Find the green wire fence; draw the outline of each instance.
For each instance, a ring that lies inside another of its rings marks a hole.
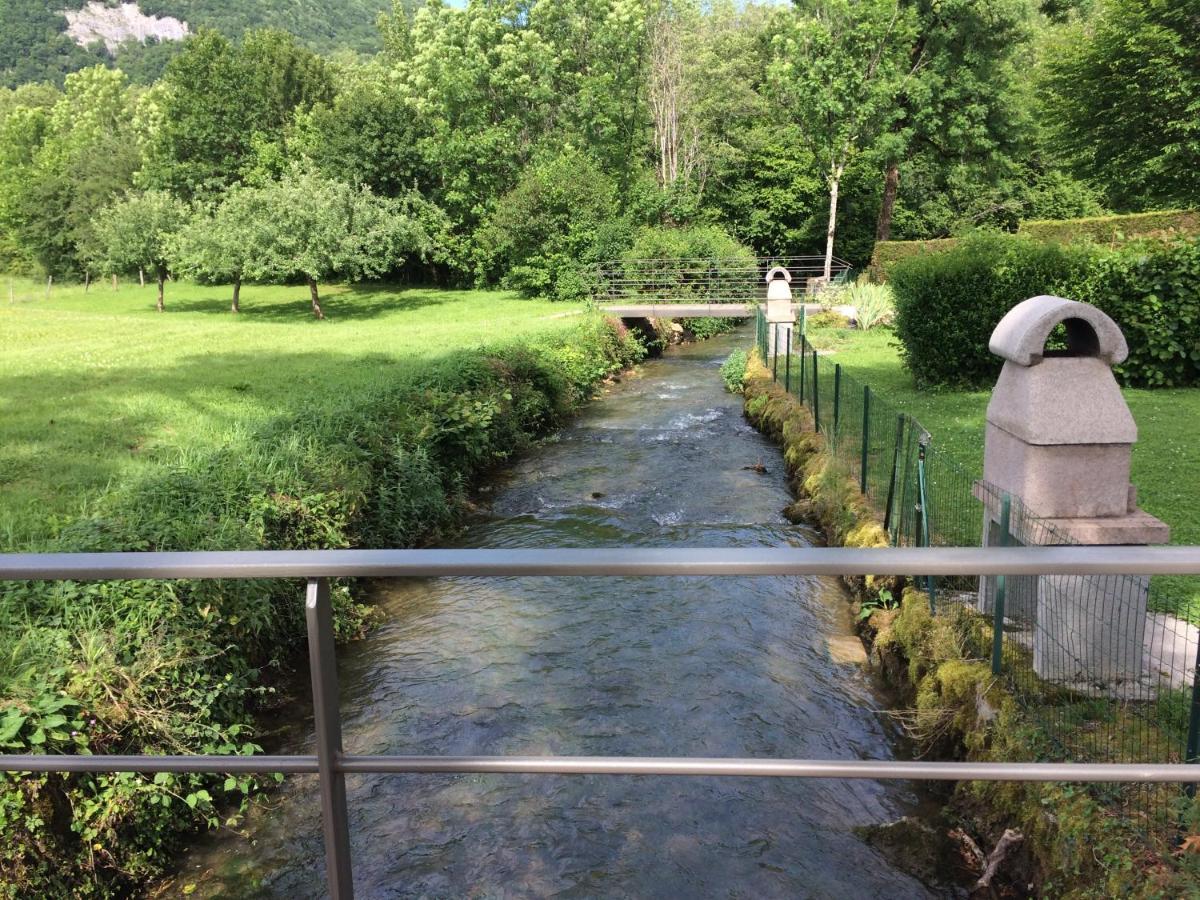
[[[1032,577],[918,578],[917,585],[927,591],[934,614],[967,615],[966,639],[978,645],[967,648],[1005,682],[1039,730],[1028,744],[1036,758],[1101,762],[1200,762],[1200,631],[1191,624],[1162,613],[1147,613],[1148,579],[1132,576]],[[806,340],[803,319],[794,327],[768,323],[760,310],[756,326],[757,351],[776,381],[808,408],[833,457],[875,507],[893,546],[1049,545],[1078,543],[1070,535],[1029,511],[1018,498],[980,480],[937,449],[933,436],[917,421]],[[1166,851],[1177,833],[1179,789],[1160,785],[1124,785],[1086,788]]]

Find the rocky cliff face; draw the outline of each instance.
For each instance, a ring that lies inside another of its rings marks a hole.
[[[144,15],[134,1],[113,7],[97,0],[93,0],[80,10],[67,10],[63,12],[68,24],[65,33],[80,46],[88,46],[97,41],[102,41],[110,54],[115,53],[121,43],[132,40],[144,42],[148,39],[167,40],[181,40],[189,34],[189,24],[172,17],[157,17]]]

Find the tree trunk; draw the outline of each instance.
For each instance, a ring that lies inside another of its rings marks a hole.
[[[140,286],[144,288],[145,284],[144,272],[144,268],[139,267],[139,278]]]
[[[307,278],[310,291],[312,309],[314,314],[317,319],[325,319],[320,305],[317,282],[312,277]]]
[[[90,286],[90,271],[85,271],[85,295],[89,292]]]
[[[165,268],[159,268],[157,274],[157,311],[164,312],[164,289],[166,278],[166,272]]]
[[[117,291],[118,286],[118,282],[117,275],[113,274],[111,277],[112,285],[112,289],[114,292]]]
[[[843,166],[836,166],[831,170],[830,185],[830,202],[827,233],[827,241],[823,276],[827,282],[831,278],[833,253],[836,230],[837,207],[841,178],[844,170]]]
[[[884,189],[877,227],[876,241],[886,241],[890,240],[891,227],[899,183],[899,167],[897,162],[891,161],[885,171]]]
[[[240,312],[240,298],[241,278],[237,277],[234,281],[233,287],[232,312],[236,314]]]

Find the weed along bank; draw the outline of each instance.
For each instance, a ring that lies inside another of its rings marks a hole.
[[[1129,465],[1138,430],[1111,370],[1129,353],[1118,323],[1091,305],[1041,295],[1015,305],[994,329],[989,348],[1005,361],[988,404],[983,479],[973,477],[939,449],[939,438],[862,381],[859,372],[814,349],[804,334],[772,354],[764,321],[742,385],[748,421],[782,445],[796,499],[788,514],[819,526],[832,545],[851,547],[1094,548],[1111,557],[1167,543],[1169,527],[1138,507]],[[1132,562],[1102,574],[1016,572],[1004,575],[847,578],[869,660],[900,698],[891,711],[923,759],[1121,763],[1200,763],[1200,688],[1196,685],[1198,630],[1189,621],[1155,610],[1149,602],[1151,576]],[[1195,889],[1196,868],[1178,846],[1195,827],[1196,810],[1192,785],[993,784],[963,781],[945,796],[940,818],[869,832],[868,839],[900,858],[910,855],[937,871],[949,857],[967,861],[977,888],[1037,896],[1185,896]]]

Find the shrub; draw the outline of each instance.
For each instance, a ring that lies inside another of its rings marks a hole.
[[[895,266],[891,282],[895,297],[896,313],[895,325],[904,361],[919,385],[979,386],[993,382],[1002,362],[987,350],[991,332],[1008,309],[1027,298],[1041,294],[1076,295],[1095,253],[1090,250],[1035,242],[1027,238],[991,233],[976,233],[944,252],[912,257]]]
[[[1118,251],[1099,255],[1085,284],[1066,296],[1092,303],[1110,315],[1123,330],[1130,350],[1128,359],[1114,369],[1122,382],[1129,385],[1149,387],[1200,385],[1200,240],[1192,239],[1169,244],[1147,242],[1127,246]]]
[[[715,301],[731,299],[721,288],[726,284],[740,288],[744,285],[747,269],[756,266],[756,259],[753,252],[717,226],[704,225],[680,228],[664,227],[646,227],[638,232],[631,247],[623,256],[626,277],[641,286],[635,288],[644,296],[655,299],[709,299]],[[640,264],[640,260],[664,261],[650,269]]]
[[[631,238],[629,226],[618,214],[615,184],[584,154],[570,148],[556,156],[534,162],[526,169],[517,185],[502,197],[476,236],[480,255],[478,267],[482,277],[528,296],[547,296],[555,299],[576,300],[592,295],[595,264],[627,247]]]
[[[721,376],[728,391],[732,393],[741,393],[748,362],[748,357],[746,351],[739,349],[732,352],[722,365],[720,371]]]
[[[878,285],[862,280],[849,286],[842,297],[843,302],[855,308],[857,328],[868,330],[891,322],[895,314],[894,296],[891,288],[886,285]]]
[[[992,330],[1009,308],[1033,295],[1052,294],[1092,303],[1112,317],[1124,333],[1130,348],[1129,358],[1114,370],[1124,384],[1138,386],[1182,386],[1200,383],[1200,239],[1132,243],[1115,250],[1081,246],[1071,247],[1036,242],[1020,236],[976,235],[947,252],[911,259],[897,266],[892,282],[897,304],[896,329],[906,364],[920,385],[982,386],[992,383],[1002,363],[986,349]]]

